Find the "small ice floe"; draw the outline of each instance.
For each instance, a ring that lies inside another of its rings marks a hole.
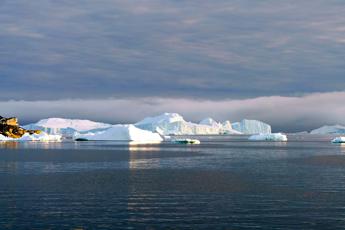
[[[332,140],[332,143],[345,143],[345,136],[341,136],[343,137],[337,137]]]
[[[75,138],[75,141],[80,141],[78,142],[86,141],[90,141],[86,138]]]
[[[272,133],[270,134],[261,134],[253,135],[248,138],[248,140],[253,141],[277,141],[284,142],[288,141],[287,136],[281,133]]]
[[[173,143],[184,144],[200,144],[201,142],[199,140],[195,139],[190,139],[186,138],[188,139],[176,139],[172,141]]]

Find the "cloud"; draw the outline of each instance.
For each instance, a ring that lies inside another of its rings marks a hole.
[[[7,108],[2,110],[2,116],[18,116],[23,122],[34,121],[44,118],[51,117],[81,118],[108,122],[113,123],[132,123],[140,120],[147,116],[156,115],[165,112],[177,112],[183,115],[186,120],[198,121],[206,117],[210,116],[220,121],[228,120],[237,121],[245,118],[262,120],[271,124],[275,131],[296,131],[309,130],[325,124],[345,124],[345,107],[343,101],[345,97],[345,92],[334,92],[330,93],[320,93],[307,95],[300,97],[284,97],[280,96],[262,97],[240,100],[205,100],[166,98],[138,98],[116,99],[82,100],[31,101],[6,101],[0,102],[0,108]]]
[[[50,1],[44,0],[26,1],[12,0],[1,2],[0,13],[0,59],[1,89],[0,100],[38,100],[42,98],[53,100],[72,98],[98,99],[111,97],[118,98],[134,97],[197,98],[216,100],[278,95],[290,96],[316,92],[340,91],[345,88],[343,61],[345,45],[344,40],[345,2],[334,0],[326,1],[322,0],[306,1],[238,0],[197,1],[151,0],[135,1],[113,0],[85,1]]]

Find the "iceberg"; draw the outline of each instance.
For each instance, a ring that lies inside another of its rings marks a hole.
[[[218,123],[218,122],[211,118],[206,118],[199,122],[200,125],[206,125],[214,127],[218,127],[218,128],[222,127],[222,124]]]
[[[92,131],[85,133],[78,133],[74,135],[74,139],[90,140],[95,141],[103,140],[120,141],[132,141],[140,143],[158,143],[164,140],[158,133],[154,133],[149,131],[140,129],[132,125],[115,125],[110,128],[106,129],[102,131],[98,131],[94,132]]]
[[[332,140],[332,143],[345,143],[345,137],[343,136],[341,137],[337,137]]]
[[[12,138],[1,135],[0,136],[0,141],[33,141],[56,142],[60,142],[62,138],[62,136],[60,135],[50,135],[46,133],[43,132],[39,134],[31,134],[31,135],[27,133],[22,136],[23,137],[17,138]]]
[[[226,127],[210,118],[204,119],[198,124],[190,122],[185,121],[183,117],[176,113],[165,113],[158,116],[146,118],[139,122],[135,123],[135,126],[142,129],[154,132],[158,132],[163,135],[210,135],[227,133],[232,134],[239,134],[239,132],[232,129],[230,122],[226,122]]]
[[[218,129],[218,134],[242,134],[242,133],[233,129],[230,121],[228,121],[228,120],[222,123],[218,122],[211,118],[206,118],[199,122],[200,125],[205,125],[213,127],[216,129]]]
[[[332,126],[327,125],[325,126],[323,126],[317,129],[312,130],[310,133],[313,134],[345,134],[345,126],[339,125],[330,125]]]
[[[270,134],[259,134],[253,135],[248,138],[248,140],[253,141],[279,141],[284,142],[288,141],[287,136],[281,133],[272,133]]]
[[[233,129],[232,126],[231,122],[227,120],[228,121],[223,122],[222,125],[223,129],[228,130],[232,130]]]
[[[50,118],[41,120],[36,123],[34,123],[24,126],[25,129],[32,130],[40,130],[50,135],[60,135],[64,138],[71,139],[78,135],[80,136],[85,135],[94,140],[103,139],[119,140],[118,133],[112,133],[116,136],[111,137],[111,132],[115,132],[115,128],[126,127],[130,130],[135,127],[141,130],[145,130],[151,133],[155,133],[161,136],[178,135],[208,135],[231,134],[246,134],[271,133],[271,128],[269,125],[259,121],[253,120],[245,120],[232,124],[228,120],[222,123],[218,122],[211,118],[206,118],[199,122],[201,123],[196,123],[185,121],[183,117],[176,113],[164,113],[157,116],[145,118],[131,126],[127,125],[117,126],[115,125],[87,120],[56,118]],[[121,137],[120,140],[129,140],[132,132],[125,137]],[[146,135],[150,135],[147,132]]]
[[[87,120],[72,119],[54,118],[47,118],[49,119],[44,119],[39,121],[36,123],[31,124],[24,126],[24,128],[29,129],[36,129],[44,131],[45,133],[52,134],[57,134],[61,135],[65,137],[70,137],[74,136],[77,132],[81,132],[93,130],[101,130],[109,128],[113,125],[109,124]]]
[[[244,134],[270,134],[271,132],[271,126],[263,122],[255,120],[249,120],[245,119],[240,122],[233,123],[232,126],[233,129],[238,131]]]
[[[50,118],[46,119],[43,119],[36,123],[37,126],[53,128],[70,128],[79,131],[86,131],[90,130],[108,128],[113,125],[104,123],[91,121],[89,120],[72,119],[54,118]]]

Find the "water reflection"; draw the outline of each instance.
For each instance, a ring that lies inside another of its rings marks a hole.
[[[341,151],[342,154],[345,154],[345,143],[340,143],[342,144],[339,144]]]
[[[18,172],[18,168],[19,166],[17,162],[0,162],[0,170],[1,174],[3,172],[7,172],[14,173]]]
[[[129,145],[128,149],[131,153],[140,152],[149,152],[156,151],[154,152],[161,151],[161,147],[159,146],[151,146],[143,145],[145,146],[136,145],[132,146],[134,145]]]
[[[37,149],[58,149],[65,145],[65,143],[59,142],[49,142],[29,141],[0,141],[0,148],[7,149],[32,149],[30,148]]]
[[[160,146],[140,145],[129,145],[128,149],[129,151],[129,159],[128,161],[129,169],[141,169],[158,168],[160,164],[160,158],[152,158],[152,153],[161,151],[161,147]]]
[[[29,229],[41,229],[58,228],[75,229],[76,225],[89,229],[101,229],[122,228],[143,229],[155,228],[170,229],[172,225],[177,229],[207,229],[246,228],[281,229],[283,225],[291,230],[301,223],[301,229],[328,228],[314,223],[325,223],[332,229],[339,229],[344,225],[345,159],[345,145],[334,145],[327,141],[276,143],[250,143],[246,141],[237,142],[220,139],[215,141],[204,142],[199,146],[174,145],[167,143],[147,145],[114,142],[50,143],[1,143],[2,148],[10,148],[0,150],[0,172],[1,182],[0,201],[2,212],[0,216],[0,229],[19,229],[25,225]],[[33,219],[42,220],[37,227]],[[46,147],[53,148],[46,151]]]
[[[0,146],[1,148],[10,149],[18,149],[19,145],[19,143],[18,142],[8,141],[0,141]]]
[[[160,141],[149,141],[151,142],[145,141],[130,141],[126,143],[129,143],[127,144],[131,146],[140,145],[144,145],[155,144],[159,144],[162,142]]]
[[[26,142],[19,143],[25,148],[43,149],[49,150],[47,149],[61,149],[63,145],[63,143],[61,142],[40,142],[32,141],[28,141]]]

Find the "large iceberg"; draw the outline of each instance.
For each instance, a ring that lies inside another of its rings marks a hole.
[[[29,129],[30,130],[35,129],[41,130],[49,134],[57,134],[62,135],[66,137],[71,137],[75,135],[76,133],[81,132],[93,130],[101,130],[109,128],[113,125],[109,124],[87,120],[74,119],[54,118],[47,118],[49,119],[44,119],[39,121],[36,123],[31,124],[24,126],[25,129]]]
[[[339,125],[330,125],[332,126],[327,125],[325,126],[323,126],[317,129],[312,130],[310,133],[313,134],[345,134],[345,126]]]
[[[269,134],[259,134],[253,135],[248,138],[248,140],[255,141],[277,141],[286,142],[288,140],[286,135],[285,135],[281,133],[273,133]]]
[[[165,113],[158,116],[146,118],[136,123],[135,126],[141,129],[148,130],[154,132],[158,132],[164,135],[190,135],[221,134],[225,133],[234,134],[241,134],[237,131],[232,129],[230,122],[226,122],[225,126],[217,122],[210,118],[205,119],[198,124],[190,122],[185,121],[183,117],[176,113]]]
[[[44,132],[43,132],[39,134],[31,134],[31,135],[28,133],[24,134],[22,137],[18,138],[12,138],[1,135],[0,136],[0,141],[44,141],[60,142],[62,138],[61,135],[50,135]]]
[[[238,131],[244,134],[270,134],[271,132],[271,126],[263,122],[255,120],[249,120],[245,119],[240,122],[233,123],[232,126],[233,129]]]
[[[162,137],[157,133],[149,132],[151,131],[143,130],[138,128],[133,125],[115,125],[110,128],[106,129],[102,131],[91,132],[83,133],[84,134],[79,133],[75,134],[74,138],[76,139],[95,140],[102,140],[123,141],[132,141],[140,143],[157,143],[163,141]]]

